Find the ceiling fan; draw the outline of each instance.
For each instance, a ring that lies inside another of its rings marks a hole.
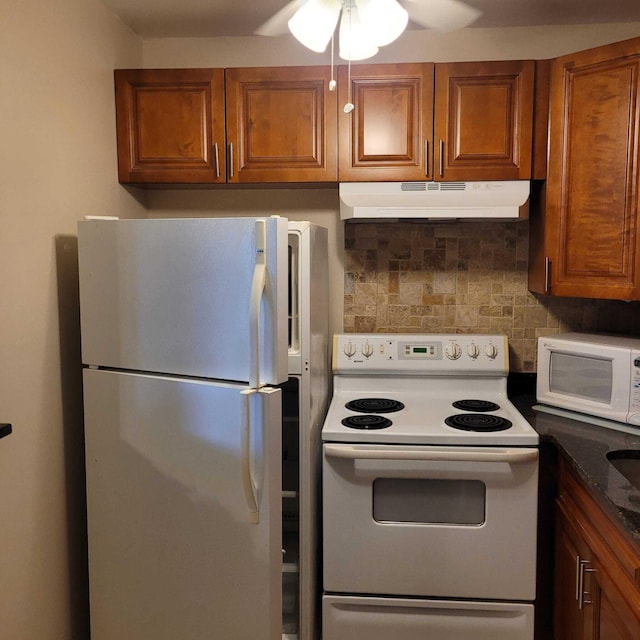
[[[331,40],[339,20],[339,56],[347,60],[361,60],[375,55],[379,47],[394,41],[404,30],[409,20],[422,26],[443,31],[450,31],[466,27],[479,17],[481,11],[458,0],[292,0],[256,30],[256,35],[277,36],[290,32],[306,47],[317,52],[323,52]]]

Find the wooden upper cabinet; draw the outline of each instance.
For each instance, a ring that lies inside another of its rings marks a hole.
[[[144,184],[149,183],[208,183],[225,182],[224,73],[223,69],[129,70],[115,70],[116,113],[118,154],[118,174],[120,183]]]
[[[204,69],[146,70],[115,70],[119,179],[121,183],[142,184],[201,184],[261,182],[335,182],[337,178],[337,111],[336,92],[329,92],[330,71],[329,67],[286,67],[282,68]]]
[[[529,284],[531,291],[563,296],[633,300],[640,299],[639,202],[639,173],[638,169],[640,122],[640,38],[558,58],[552,62],[550,84],[549,159],[547,185],[536,218],[532,219]]]
[[[226,69],[226,99],[228,154],[228,181],[234,183],[261,182],[335,182],[337,178],[337,119],[336,93],[329,91],[330,67],[312,67],[255,68]]]
[[[480,62],[441,64],[352,65],[350,88],[347,67],[339,67],[339,177],[341,181],[415,181],[432,180],[441,181],[530,179],[532,163],[534,64],[531,60],[510,62]],[[350,100],[355,109],[347,115],[342,109]]]
[[[506,180],[529,179],[531,175],[534,73],[534,63],[530,61],[508,61],[437,64],[435,72],[435,118],[434,131],[436,180],[450,181],[469,180]]]
[[[428,159],[432,147],[433,113],[433,64],[387,64],[383,65],[351,65],[350,84],[347,66],[339,66],[338,76],[339,158],[339,180],[344,181],[422,181],[432,179],[432,165]],[[354,106],[352,113],[345,113],[344,107],[350,101]]]

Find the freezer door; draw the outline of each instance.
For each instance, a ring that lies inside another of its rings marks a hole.
[[[287,303],[288,289],[287,266],[287,220],[283,218],[209,218],[203,219],[133,220],[87,220],[79,223],[79,257],[82,347],[83,362],[88,365],[248,382],[253,386],[282,383],[287,378]]]
[[[84,370],[91,621],[92,640],[162,640],[220,638],[226,640],[280,640],[282,607],[281,580],[281,391],[269,388],[257,393],[240,385],[93,370]]]

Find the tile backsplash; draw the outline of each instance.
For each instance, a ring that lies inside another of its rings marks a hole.
[[[567,331],[605,332],[632,335],[640,334],[640,303],[540,296],[527,291],[528,223],[524,221],[491,222],[421,222],[347,223],[345,230],[345,289],[344,328],[345,332],[434,333],[496,333],[508,335],[510,346],[510,367],[512,371],[535,372],[537,337]]]

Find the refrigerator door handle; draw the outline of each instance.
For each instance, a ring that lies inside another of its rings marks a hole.
[[[241,392],[245,399],[243,412],[244,416],[242,427],[241,440],[241,461],[243,488],[249,512],[249,521],[253,524],[259,524],[259,518],[258,489],[253,475],[252,460],[252,413],[251,411],[252,399],[257,392],[255,389],[248,389]]]
[[[251,289],[249,317],[250,347],[250,370],[249,385],[255,389],[259,388],[260,384],[260,316],[261,304],[266,282],[266,225],[265,220],[256,220],[255,229],[256,246],[255,251],[255,264]]]

